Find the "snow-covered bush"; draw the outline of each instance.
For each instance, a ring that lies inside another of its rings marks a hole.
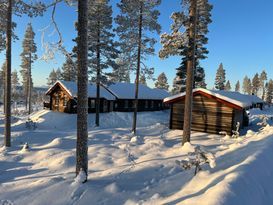
[[[257,123],[258,126],[266,127],[268,124],[269,117],[265,115],[261,115],[259,118],[261,119],[261,122]]]
[[[233,133],[231,137],[234,138],[238,138],[240,135],[239,131],[240,127],[240,123],[238,121],[236,125],[236,130],[234,131],[233,129],[232,132]]]
[[[28,118],[25,124],[26,128],[30,130],[35,130],[37,127],[36,122],[35,122],[29,118]]]
[[[195,175],[201,170],[201,166],[204,164],[210,164],[208,165],[212,168],[216,167],[215,158],[213,154],[206,151],[199,146],[196,146],[194,150],[194,152],[189,152],[188,154],[188,158],[185,159],[180,161],[176,160],[176,163],[180,166],[185,170],[188,170],[192,168],[193,167],[195,167]]]

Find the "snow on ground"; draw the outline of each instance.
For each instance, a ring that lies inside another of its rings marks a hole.
[[[138,131],[136,136],[131,135],[132,113],[109,113],[101,114],[101,128],[94,127],[94,114],[89,114],[89,148],[88,152],[89,162],[89,173],[88,182],[84,184],[79,183],[80,179],[75,176],[76,115],[52,112],[45,110],[38,111],[29,117],[37,123],[37,129],[31,130],[25,127],[26,116],[12,117],[12,147],[7,149],[0,146],[0,204],[39,204],[43,205],[52,204],[127,204],[220,204],[272,204],[273,200],[271,179],[273,174],[273,166],[271,158],[273,154],[273,129],[272,124],[273,108],[268,108],[262,111],[258,110],[251,111],[251,126],[242,131],[243,135],[238,139],[231,139],[221,136],[195,132],[192,137],[191,145],[202,145],[203,149],[213,153],[216,158],[216,168],[211,168],[207,165],[194,177],[194,169],[185,171],[174,161],[187,158],[187,152],[193,149],[192,146],[181,148],[181,137],[182,131],[168,129],[169,112],[141,112],[138,116]],[[0,114],[0,143],[3,144],[3,114]],[[266,114],[268,118],[269,125],[263,128],[258,124]],[[28,149],[24,143],[28,143]]]

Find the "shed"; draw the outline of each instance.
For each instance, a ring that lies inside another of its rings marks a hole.
[[[167,91],[162,89],[154,88],[153,89],[145,85],[141,84],[139,84],[138,103],[138,111],[154,111],[166,109],[169,107],[163,104],[163,102],[164,98],[168,97],[171,95]],[[114,107],[114,111],[129,112],[134,111],[135,89],[135,84],[131,83],[125,83],[119,82],[121,83],[113,83],[107,86],[106,89],[110,92],[115,96],[116,96],[116,99]]]
[[[253,107],[257,107],[257,105],[261,105],[265,102],[256,96],[250,95],[245,95],[238,92],[209,90],[201,88],[193,89],[193,98],[192,121],[192,130],[197,131],[217,134],[221,131],[225,131],[229,134],[232,134],[232,130],[236,130],[236,125],[238,121],[240,124],[240,128],[243,128],[244,126],[248,126],[248,117],[246,113],[246,110]],[[164,99],[164,103],[168,104],[171,108],[170,117],[170,129],[178,129],[183,130],[184,111],[185,99],[185,92]]]
[[[77,84],[76,82],[64,81],[57,81],[54,85],[50,87],[46,93],[46,95],[50,95],[50,100],[49,107],[51,110],[56,111],[70,113],[76,113],[77,111]],[[113,111],[114,103],[115,99],[117,98],[106,89],[102,86],[100,86],[100,112],[108,112]],[[95,112],[96,87],[96,85],[94,84],[89,84],[88,87],[88,112],[90,113]]]

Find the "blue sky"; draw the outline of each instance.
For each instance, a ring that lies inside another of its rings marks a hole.
[[[208,48],[210,52],[207,59],[201,62],[206,72],[206,82],[209,88],[213,87],[215,75],[218,66],[222,61],[227,74],[227,79],[231,81],[233,89],[237,80],[241,81],[245,75],[251,77],[257,72],[261,72],[264,68],[267,72],[269,78],[273,78],[273,58],[272,54],[273,42],[273,28],[272,24],[273,16],[273,0],[239,0],[235,1],[225,0],[210,0],[214,7],[212,14],[212,23],[209,28],[210,32],[208,35],[209,39]],[[38,55],[41,56],[43,52],[41,46],[41,29],[49,25],[51,10],[49,10],[44,16],[32,19],[25,17],[14,17],[14,20],[17,24],[16,32],[20,39],[13,43],[12,57],[12,68],[20,71],[20,57],[22,41],[27,23],[32,22],[36,35],[36,41],[38,48]],[[74,28],[74,23],[77,16],[75,9],[62,4],[57,7],[56,18],[64,39],[64,44],[69,52],[74,45],[72,40],[76,35]],[[156,43],[156,55],[149,57],[146,63],[155,68],[155,77],[162,72],[166,72],[170,85],[175,75],[175,69],[180,65],[180,57],[174,57],[164,60],[159,59],[158,52],[161,47],[160,43]],[[33,78],[35,86],[46,85],[48,75],[53,68],[61,67],[64,57],[57,54],[55,60],[48,62],[38,60],[33,66]],[[162,25],[162,32],[169,32],[171,23],[170,17],[171,13],[180,9],[180,0],[163,0],[159,8],[161,15],[158,22]],[[56,35],[52,34],[52,28],[49,28],[45,34],[46,40],[51,41],[56,40]],[[112,2],[115,16],[118,11],[115,5],[118,0],[112,0]],[[0,53],[0,63],[2,64],[4,57],[4,53]],[[154,35],[155,38],[159,40],[159,35]],[[150,81],[149,85],[155,84]],[[50,3],[50,0],[45,1]]]

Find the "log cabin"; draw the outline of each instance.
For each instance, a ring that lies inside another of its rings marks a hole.
[[[55,111],[69,113],[76,113],[77,111],[77,83],[75,82],[62,81],[58,81],[51,87],[50,87],[46,93],[46,95],[50,96],[49,109]],[[113,111],[114,106],[114,102],[116,99],[114,95],[113,95],[107,90],[102,86],[100,86],[100,112],[109,112]],[[96,90],[96,85],[94,84],[89,84],[88,87],[88,112],[90,113],[94,113],[96,109],[95,110]]]
[[[134,111],[135,84],[129,83],[115,83],[107,86],[103,85],[100,86],[100,112],[112,112],[110,111],[129,112]],[[49,103],[44,103],[44,107],[49,107],[50,110],[69,113],[77,113],[77,82],[57,81],[52,87],[51,86],[45,94],[51,97]],[[156,111],[166,109],[169,107],[163,103],[163,99],[169,96],[169,93],[165,90],[155,88],[153,89],[145,85],[139,84],[139,94],[138,111]],[[96,92],[96,85],[90,83],[88,86],[88,112],[93,114],[96,110],[95,108]]]
[[[197,131],[209,133],[219,134],[219,132],[224,131],[231,136],[232,130],[236,130],[236,125],[238,121],[240,124],[240,128],[243,128],[244,126],[248,126],[248,116],[246,110],[254,107],[258,107],[262,108],[264,102],[256,96],[252,95],[245,95],[238,92],[226,91],[211,90],[207,90],[202,88],[198,88],[193,90],[193,98],[192,121],[192,131]],[[185,93],[181,93],[174,96],[169,97],[164,99],[164,103],[170,105],[170,120],[169,125],[170,129],[176,129],[183,130],[184,116],[185,97]]]
[[[161,110],[168,109],[168,106],[163,103],[164,98],[169,97],[170,95],[167,91],[162,89],[154,88],[153,89],[143,84],[139,84],[138,101],[138,111],[157,111]],[[119,82],[121,83],[113,83],[106,87],[106,89],[110,92],[115,96],[116,96],[116,100],[114,104],[114,111],[126,112],[130,112],[134,111],[135,91],[135,84],[131,83],[123,83]]]

